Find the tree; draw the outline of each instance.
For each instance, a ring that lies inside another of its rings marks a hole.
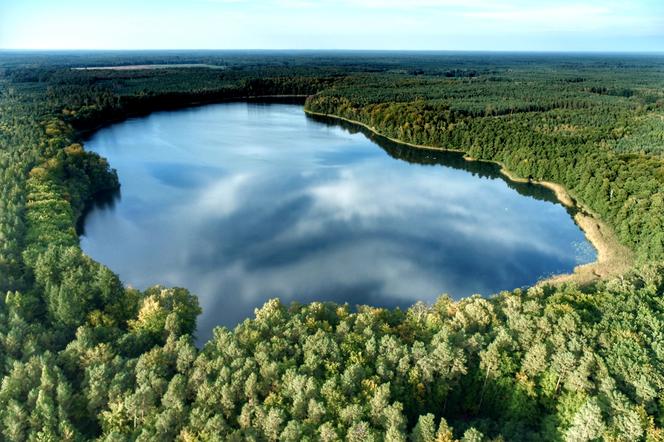
[[[594,440],[600,438],[603,434],[605,430],[605,424],[603,420],[601,410],[595,398],[589,398],[576,413],[573,419],[570,427],[565,434],[565,440],[572,442],[582,442]]]

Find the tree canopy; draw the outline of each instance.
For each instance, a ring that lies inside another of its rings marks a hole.
[[[372,54],[261,55],[232,53],[204,54],[0,54],[0,314],[0,432],[2,440],[212,440],[323,441],[664,440],[664,75],[664,58],[658,56],[422,55]],[[263,96],[302,100],[308,110],[358,121],[389,137],[412,143],[461,149],[474,158],[500,161],[518,175],[562,183],[585,208],[609,224],[637,257],[635,268],[620,277],[587,285],[551,284],[458,300],[442,295],[434,305],[417,304],[405,311],[317,302],[287,305],[274,298],[233,330],[220,327],[201,349],[194,346],[198,300],[184,288],[155,287],[142,291],[125,286],[111,270],[87,257],[79,248],[76,223],[88,202],[121,184],[111,164],[80,144],[86,132],[126,116],[159,109],[226,100],[245,100]],[[155,63],[207,63],[223,69],[197,67],[150,70],[76,70],[72,67]]]

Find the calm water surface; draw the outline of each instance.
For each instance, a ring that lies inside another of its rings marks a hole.
[[[556,202],[550,191],[533,185],[508,183],[500,177],[496,165],[464,161],[460,155],[408,149],[340,125],[305,116],[300,105],[232,103],[158,113],[116,124],[96,132],[85,146],[106,157],[117,170],[122,184],[121,193],[92,207],[83,220],[81,243],[84,251],[119,274],[124,282],[140,289],[155,284],[186,287],[198,295],[203,309],[198,328],[199,342],[209,338],[215,325],[235,326],[271,297],[280,297],[284,302],[322,300],[403,308],[419,300],[432,303],[442,292],[457,297],[478,293],[486,294],[531,284],[548,274],[571,271],[575,265],[594,260],[595,253],[564,207]]]

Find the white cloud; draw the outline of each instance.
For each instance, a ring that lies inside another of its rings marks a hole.
[[[353,6],[372,8],[382,8],[405,9],[414,10],[418,8],[443,8],[460,7],[465,9],[474,8],[480,8],[501,9],[504,7],[494,2],[479,0],[390,0],[343,0],[342,3]]]
[[[16,2],[0,14],[0,48],[130,48],[341,49],[369,49],[600,50],[661,50],[664,43],[664,4],[646,0],[621,2],[614,0],[544,1],[509,0],[502,2],[479,0],[202,0],[184,3],[147,1],[135,6],[124,0],[113,4],[62,0],[56,8],[34,7],[35,0]]]
[[[590,4],[566,4],[555,6],[542,6],[519,8],[512,8],[504,10],[492,10],[468,11],[463,14],[468,20],[493,21],[495,25],[519,27],[519,30],[530,29],[542,31],[561,30],[579,32],[604,29],[638,29],[649,24],[652,20],[648,17],[632,16],[625,12],[613,7]]]
[[[227,217],[236,211],[244,196],[243,192],[244,188],[251,178],[249,174],[235,174],[219,180],[201,195],[199,199],[193,207],[196,213],[191,215],[195,218],[212,215],[218,217]]]

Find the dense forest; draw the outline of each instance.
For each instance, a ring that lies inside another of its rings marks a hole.
[[[0,53],[0,378],[0,439],[9,441],[142,440],[370,441],[609,440],[664,441],[664,56],[400,53],[253,53],[203,52]],[[156,287],[141,291],[125,286],[111,270],[83,255],[75,228],[77,219],[95,195],[121,186],[110,163],[81,146],[83,134],[113,121],[154,110],[228,100],[246,100],[261,96],[307,96],[306,110],[356,120],[389,137],[413,143],[459,149],[476,158],[500,161],[519,176],[561,183],[587,209],[609,224],[636,258],[629,273],[585,285],[553,284],[453,301],[445,295],[433,305],[416,304],[406,311],[322,303],[284,305],[273,299],[233,330],[220,328],[201,349],[194,345],[199,302],[187,289]],[[173,64],[172,68],[125,70],[74,68],[132,64]]]

